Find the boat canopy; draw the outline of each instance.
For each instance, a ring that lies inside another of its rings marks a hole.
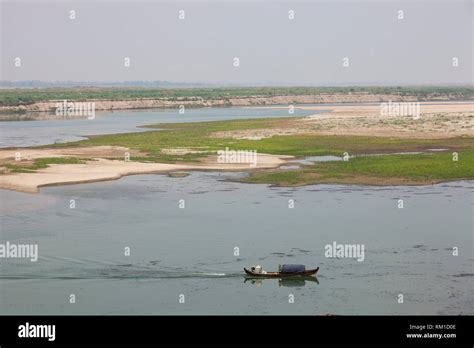
[[[283,264],[285,265],[281,265],[280,270],[281,273],[300,273],[305,272],[306,269],[304,265],[296,264]]]

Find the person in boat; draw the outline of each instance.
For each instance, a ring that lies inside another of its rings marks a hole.
[[[251,267],[251,271],[254,273],[261,274],[266,274],[267,272],[262,269],[262,266],[258,265]]]

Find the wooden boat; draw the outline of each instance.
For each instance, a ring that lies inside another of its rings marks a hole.
[[[275,272],[257,273],[251,271],[244,268],[245,273],[249,276],[251,277],[264,278],[273,278],[294,277],[305,277],[315,275],[319,270],[319,266],[315,269],[305,270],[304,272],[290,273]]]

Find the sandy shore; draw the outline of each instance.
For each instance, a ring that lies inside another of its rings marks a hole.
[[[275,168],[284,163],[293,156],[278,156],[263,154],[258,154],[256,167],[252,167],[246,163],[238,164],[218,163],[217,156],[208,156],[202,163],[194,164],[173,164],[132,162],[120,160],[112,160],[101,158],[95,158],[83,164],[52,164],[47,168],[39,170],[33,173],[13,173],[0,175],[0,189],[6,189],[30,193],[38,193],[40,187],[94,182],[111,180],[115,180],[127,175],[154,173],[166,173],[187,170],[194,170],[243,171],[268,168]],[[22,156],[31,160],[43,157],[63,157],[70,156],[72,152],[102,154],[106,152],[122,153],[125,148],[103,147],[90,147],[79,149],[21,149]],[[13,159],[17,150],[0,150],[0,159]]]
[[[474,137],[474,102],[430,102],[428,103],[420,103],[420,116],[418,120],[410,116],[391,116],[381,115],[381,104],[367,105],[308,106],[298,106],[298,109],[308,110],[329,111],[326,113],[316,114],[305,118],[287,122],[284,127],[278,127],[270,129],[259,129],[228,131],[219,132],[214,136],[223,137],[232,137],[238,139],[250,139],[255,140],[280,135],[312,134],[317,135],[349,135],[395,137],[404,138],[447,138],[463,136]],[[266,107],[278,109],[288,109],[288,107]]]

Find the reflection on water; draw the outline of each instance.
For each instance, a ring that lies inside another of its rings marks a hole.
[[[315,276],[309,276],[305,277],[298,277],[276,278],[253,278],[247,277],[244,279],[244,283],[248,283],[257,286],[261,286],[264,281],[275,282],[277,283],[279,287],[302,287],[306,285],[306,282],[319,284],[318,278]]]
[[[310,156],[303,158],[305,159],[298,159],[288,161],[291,162],[306,165],[312,165],[318,162],[340,161],[343,161],[342,157],[333,156],[327,155],[323,156]]]

